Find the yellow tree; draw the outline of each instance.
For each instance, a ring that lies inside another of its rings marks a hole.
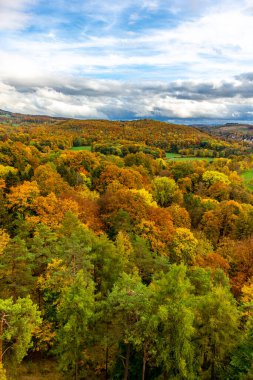
[[[31,210],[36,199],[39,196],[40,192],[39,188],[36,181],[28,182],[30,181],[25,181],[22,184],[15,187],[11,187],[10,192],[7,196],[8,204],[8,208],[12,209],[13,211],[17,211],[21,213],[25,213],[26,211]]]

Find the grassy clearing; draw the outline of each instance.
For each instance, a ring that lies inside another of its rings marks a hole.
[[[172,159],[173,158],[179,158],[182,156],[180,154],[174,153],[166,152],[166,158]]]
[[[74,151],[91,151],[91,146],[79,146],[75,147],[72,147],[71,150]]]
[[[209,161],[209,162],[213,161],[213,158],[209,157],[203,157],[185,156],[181,156],[180,154],[172,153],[168,153],[167,151],[166,156],[166,158],[170,160],[181,161],[189,161],[202,160]]]
[[[253,169],[249,169],[241,173],[241,176],[243,180],[244,185],[250,190],[253,190]]]
[[[57,371],[57,365],[56,361],[48,359],[37,359],[33,360],[24,360],[20,366],[15,370],[10,368],[7,372],[7,378],[14,380],[63,380],[63,376]]]

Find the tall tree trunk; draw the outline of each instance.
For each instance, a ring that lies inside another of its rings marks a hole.
[[[131,345],[127,344],[127,349],[126,358],[125,365],[124,376],[124,380],[127,380],[128,378],[129,363],[130,355],[130,346]]]
[[[214,362],[212,362],[211,367],[211,380],[215,380],[216,379],[215,374],[215,369]]]
[[[105,380],[108,380],[108,357],[109,353],[108,344],[106,347],[106,366],[105,370],[106,370],[105,376]]]
[[[75,363],[75,380],[79,379],[78,378],[78,365],[76,361]]]
[[[212,352],[211,367],[211,380],[216,380],[215,371],[215,364],[216,348],[214,344],[212,347]]]
[[[146,364],[146,360],[145,349],[143,355],[143,359],[142,374],[142,380],[145,380],[145,376]]]

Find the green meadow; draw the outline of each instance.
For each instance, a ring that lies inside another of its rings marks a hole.
[[[175,153],[171,153],[167,152],[166,154],[166,158],[170,160],[181,161],[188,161],[201,160],[212,161],[213,159],[214,158],[208,157],[203,157],[187,156],[183,156],[179,154]]]
[[[253,190],[253,169],[249,169],[241,173],[241,176],[243,180],[244,185],[250,190]]]
[[[72,147],[71,150],[74,151],[91,151],[91,146],[75,146],[77,147]]]

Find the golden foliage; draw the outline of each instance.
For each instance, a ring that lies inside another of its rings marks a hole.
[[[39,196],[40,192],[36,181],[29,182],[25,180],[22,184],[15,187],[11,187],[10,192],[11,193],[7,195],[8,205],[9,208],[15,208],[18,210],[23,211],[26,209],[32,208],[33,205],[37,197]]]
[[[79,214],[78,205],[74,200],[68,199],[58,199],[54,193],[51,193],[45,197],[41,196],[37,197],[33,204],[32,208],[35,213],[36,211],[36,216],[30,216],[26,219],[35,223],[43,223],[52,228],[57,228],[61,223],[63,219],[66,212],[70,211],[77,215]]]
[[[9,235],[2,229],[0,229],[0,255],[2,254],[10,239]]]

